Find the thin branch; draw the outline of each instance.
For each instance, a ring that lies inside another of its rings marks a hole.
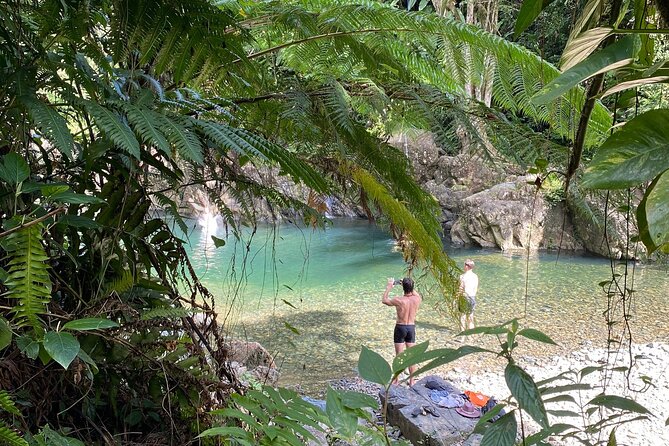
[[[43,216],[24,224],[15,227],[1,233],[0,234],[0,239],[10,234],[18,231],[27,227],[37,224],[66,210],[63,206],[47,213]]]
[[[344,31],[315,35],[301,39],[295,40],[248,55],[245,59],[240,58],[233,61],[232,63],[238,63],[244,60],[248,60],[275,52],[290,46],[297,45],[308,42],[327,38],[358,34],[367,33],[390,32],[427,32],[409,28],[367,28],[369,29],[364,29],[348,31]],[[440,34],[438,33],[433,33],[434,34]]]

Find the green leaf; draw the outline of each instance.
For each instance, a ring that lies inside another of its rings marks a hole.
[[[480,446],[513,446],[515,443],[517,431],[517,424],[515,416],[515,411],[510,411],[486,429],[485,433],[481,441]]]
[[[615,432],[616,429],[615,428],[611,430],[607,444],[607,446],[617,446],[618,443],[617,442]]]
[[[630,187],[652,179],[669,168],[669,109],[655,109],[642,114],[627,122],[623,127],[608,138],[599,149],[586,169],[582,183],[584,188],[599,189],[620,189]]]
[[[409,367],[432,358],[428,355],[424,355],[429,345],[429,341],[424,342],[408,348],[394,358],[392,366],[392,373],[397,374]]]
[[[58,224],[69,226],[75,228],[79,228],[96,229],[100,227],[100,225],[90,218],[82,216],[76,215],[67,214],[62,216],[58,219]]]
[[[84,318],[70,321],[63,325],[63,329],[75,330],[82,331],[102,329],[113,328],[119,327],[119,324],[115,322],[105,318]]]
[[[595,397],[586,404],[590,405],[601,406],[613,409],[617,409],[644,414],[650,414],[650,411],[638,403],[628,398],[612,395],[603,395],[603,394]]]
[[[435,359],[434,359],[427,364],[416,371],[415,376],[433,369],[440,366],[454,361],[462,357],[475,353],[491,353],[496,354],[496,352],[482,348],[474,346],[465,345],[455,350],[448,348],[432,350],[432,351],[425,353]]]
[[[548,420],[545,408],[539,390],[530,375],[522,369],[514,364],[509,363],[505,370],[505,380],[512,394],[519,404],[521,408],[527,412],[542,428],[548,428]]]
[[[388,384],[392,377],[392,371],[390,366],[382,356],[364,346],[363,346],[359,357],[358,366],[359,373],[362,378],[381,385],[385,387]]]
[[[93,374],[97,374],[99,370],[96,363],[95,362],[81,347],[77,355],[83,362],[89,365],[91,370]]]
[[[226,438],[245,439],[250,441],[254,440],[251,434],[243,429],[238,427],[214,427],[206,430],[200,434],[197,438],[220,436]]]
[[[46,333],[43,342],[44,349],[53,359],[66,369],[79,353],[80,347],[79,341],[75,337],[68,333],[50,331]]]
[[[286,329],[297,335],[300,335],[300,331],[295,327],[286,321],[284,321],[284,325]]]
[[[337,391],[331,388],[328,388],[326,399],[326,412],[333,428],[345,438],[352,438],[355,433],[356,433],[358,425],[358,419],[354,412],[347,409],[343,404],[340,396]]]
[[[523,2],[516,21],[514,33],[516,37],[529,27],[534,21],[545,7],[549,5],[554,0],[523,0]]]
[[[567,424],[554,424],[547,428],[548,429],[543,429],[536,433],[527,437],[526,442],[527,445],[538,445],[544,443],[539,443],[550,436],[559,434],[569,429],[576,429],[575,426]]]
[[[485,431],[488,426],[488,421],[495,417],[502,411],[506,404],[502,403],[496,405],[491,409],[487,412],[481,416],[474,429],[474,433],[480,433]]]
[[[21,352],[23,352],[28,358],[32,359],[36,359],[39,354],[40,348],[39,342],[35,340],[28,336],[19,336],[16,340],[17,346]]]
[[[55,202],[59,203],[82,204],[98,204],[105,203],[105,201],[97,197],[83,194],[79,194],[71,191],[64,191],[53,194],[49,198],[49,200]]]
[[[555,345],[559,345],[555,342],[549,336],[538,330],[530,328],[526,328],[518,332],[518,335],[540,342]]]
[[[215,248],[219,248],[225,246],[226,242],[225,240],[217,237],[213,235],[211,235]]]
[[[639,236],[650,254],[654,252],[657,248],[669,243],[669,169],[656,178],[646,191],[644,196],[637,209],[637,219],[639,230]]]
[[[376,398],[366,394],[358,392],[350,391],[338,391],[343,406],[352,409],[368,408],[372,408],[376,409],[378,405]]]
[[[75,143],[66,121],[56,110],[34,97],[28,96],[22,96],[19,99],[26,107],[35,125],[44,135],[49,140],[58,148],[60,152],[68,158],[72,160],[72,153]]]
[[[10,152],[4,156],[0,165],[0,179],[12,186],[15,186],[24,181],[29,177],[30,173],[29,167],[25,160],[15,152]]]
[[[592,55],[563,73],[545,86],[536,94],[532,97],[532,102],[539,105],[548,103],[556,99],[566,93],[581,82],[600,73],[607,72],[628,65],[634,58],[640,47],[640,41],[638,36],[630,35],[624,37],[615,43]]]
[[[11,344],[13,336],[13,334],[5,318],[0,318],[0,351],[2,350]]]

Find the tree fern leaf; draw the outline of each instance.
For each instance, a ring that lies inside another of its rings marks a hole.
[[[16,407],[8,392],[4,390],[0,390],[0,410],[4,411],[17,416],[21,416],[20,411]]]
[[[50,301],[51,283],[46,264],[48,258],[41,243],[43,224],[35,224],[23,228],[9,235],[4,243],[9,261],[7,265],[9,275],[4,284],[7,288],[5,297],[18,300],[11,311],[15,314],[14,321],[18,326],[30,325],[37,329],[41,327],[38,317],[39,314],[45,313],[45,306]]]
[[[20,437],[17,433],[12,430],[0,419],[0,444],[11,446],[28,446],[27,441]]]
[[[124,107],[127,112],[128,120],[135,131],[140,135],[144,142],[153,145],[168,155],[170,154],[170,148],[169,143],[165,137],[158,128],[160,120],[156,118],[156,113],[145,108],[127,104]]]
[[[175,115],[165,115],[160,121],[160,129],[166,136],[168,140],[182,158],[193,162],[199,165],[203,163],[202,147],[196,134],[191,127],[189,121],[181,118]]]
[[[109,282],[106,287],[106,294],[109,294],[113,292],[117,294],[121,294],[131,289],[135,284],[135,279],[133,273],[129,270],[124,270],[121,276]]]
[[[55,110],[35,97],[27,96],[22,96],[20,99],[21,103],[26,107],[36,127],[43,132],[47,139],[49,139],[67,158],[72,159],[72,153],[74,146],[74,140],[68,128],[66,120]]]
[[[107,135],[111,141],[121,149],[124,150],[134,157],[140,159],[140,148],[139,143],[132,131],[124,121],[121,116],[105,107],[101,106],[94,102],[90,101],[85,101],[85,107],[93,117],[96,123]]]
[[[184,234],[188,233],[188,228],[182,216],[180,214],[176,202],[168,197],[162,193],[157,193],[153,195],[162,208],[164,212],[171,216],[176,224],[179,228]]]

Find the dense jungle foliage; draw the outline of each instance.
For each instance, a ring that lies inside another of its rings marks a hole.
[[[444,151],[468,150],[545,175],[551,167],[559,167],[567,181],[580,174],[583,156],[588,163],[583,182],[574,180],[570,187],[627,188],[651,183],[637,211],[640,238],[650,251],[668,246],[667,110],[650,110],[629,121],[609,137],[625,106],[634,108],[639,86],[667,82],[665,60],[654,56],[656,33],[666,33],[651,1],[590,0],[580,3],[561,60],[561,71],[532,51],[545,46],[521,35],[548,2],[523,1],[512,37],[507,26],[503,38],[463,19],[462,5],[435,8],[443,2],[304,1],[114,0],[8,0],[0,3],[0,285],[0,441],[9,444],[212,444],[232,436],[242,444],[298,444],[310,435],[302,426],[332,424],[345,438],[353,435],[369,401],[356,394],[329,393],[327,417],[285,389],[242,389],[230,370],[212,296],[195,275],[175,228],[187,232],[179,204],[192,187],[204,191],[218,207],[234,237],[241,225],[255,223],[254,200],[263,199],[276,213],[295,212],[310,224],[322,224],[324,197],[335,195],[362,205],[371,219],[380,219],[402,243],[408,264],[425,266],[442,288],[445,299],[453,299],[456,267],[442,250],[436,200],[417,186],[405,155],[387,143],[389,135],[412,129],[432,130]],[[286,196],[271,186],[257,169],[291,179],[305,191],[301,197]],[[432,354],[443,362],[477,350]],[[370,432],[370,441],[388,442],[382,432]],[[476,89],[490,92],[489,103],[471,93]],[[234,198],[235,207],[221,200],[222,193]]]

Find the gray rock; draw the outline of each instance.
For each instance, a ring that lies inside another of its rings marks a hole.
[[[431,446],[444,446],[462,442],[466,440],[468,445],[474,445],[475,438],[469,438],[478,420],[464,417],[459,414],[453,409],[443,408],[433,403],[430,397],[431,390],[425,386],[428,381],[437,382],[459,394],[460,390],[438,376],[429,376],[419,380],[412,388],[401,386],[391,386],[387,400],[387,417],[390,424],[398,427],[404,437],[414,445]],[[383,388],[378,395],[384,405],[387,397]]]

